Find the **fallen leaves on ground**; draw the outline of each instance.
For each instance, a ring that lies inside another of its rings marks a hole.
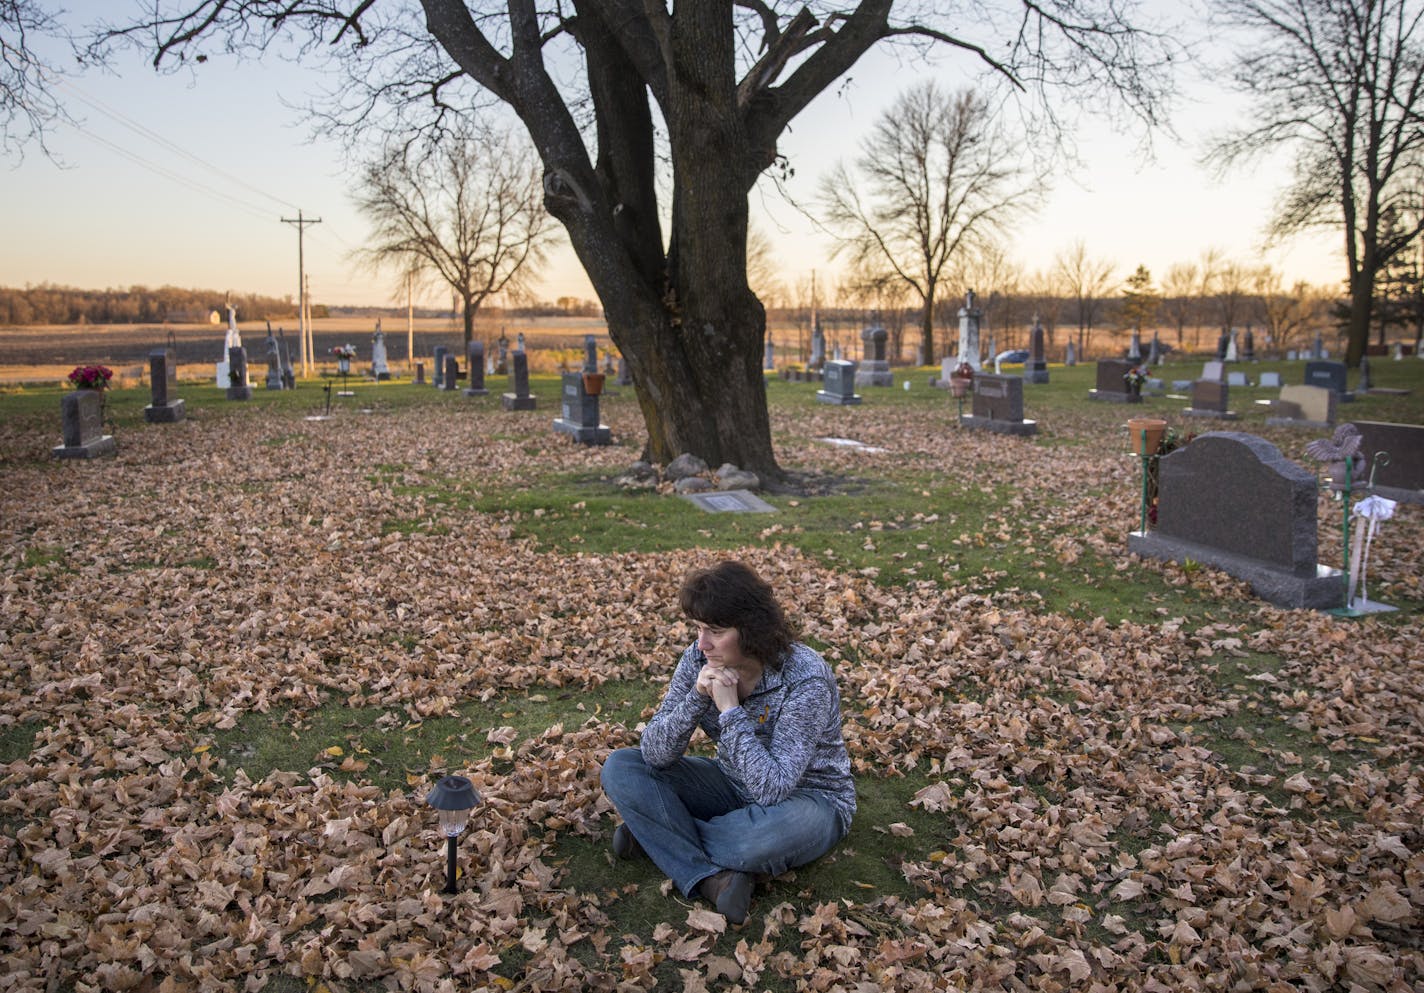
[[[612,474],[632,459],[628,449],[582,449],[490,414],[420,408],[314,423],[252,410],[126,433],[118,460],[91,465],[49,461],[50,437],[0,426],[4,574],[0,581],[0,734],[34,728],[34,747],[0,769],[0,946],[10,990],[257,990],[282,975],[330,988],[649,990],[662,975],[690,990],[782,985],[798,989],[1382,990],[1397,993],[1423,984],[1424,870],[1419,620],[1353,622],[1260,606],[1250,623],[1088,623],[1038,610],[1029,581],[997,592],[915,578],[887,587],[778,546],[745,550],[840,672],[848,745],[859,777],[925,775],[906,810],[934,817],[932,833],[896,820],[878,826],[906,847],[900,870],[915,898],[848,890],[838,902],[769,905],[764,888],[742,929],[701,905],[686,913],[672,896],[656,935],[614,929],[597,880],[576,878],[552,855],[560,833],[602,838],[610,821],[597,770],[608,749],[636,742],[636,730],[586,711],[526,737],[504,724],[478,730],[500,752],[466,770],[486,801],[460,848],[480,873],[447,897],[422,773],[394,792],[361,780],[364,761],[339,744],[258,781],[216,764],[210,737],[249,713],[289,707],[298,716],[332,699],[422,722],[501,695],[663,678],[692,632],[674,611],[676,584],[701,553],[580,555],[539,551],[499,517],[431,500],[421,484],[453,480],[472,493],[561,467]],[[955,433],[906,410],[868,412],[857,435],[886,454],[847,453],[808,440],[837,432],[831,412],[778,414],[783,459],[808,472],[847,476],[952,459],[1014,495],[990,530],[1071,564],[1092,552],[1119,561],[1135,503],[1133,468],[1099,426],[1064,424],[1095,443],[1061,448]],[[1242,715],[1264,699],[1314,752],[1303,758],[1263,744],[1245,760],[1223,756],[1198,727]],[[1381,588],[1418,592],[1421,521],[1410,508],[1374,550]],[[1224,599],[1243,600],[1242,586],[1218,574],[1135,562]],[[1275,655],[1284,665],[1235,687],[1210,673],[1249,652]]]

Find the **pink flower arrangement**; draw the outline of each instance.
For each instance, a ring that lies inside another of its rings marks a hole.
[[[70,372],[67,378],[77,389],[85,389],[102,390],[106,388],[113,375],[113,371],[107,367],[99,365],[79,366]]]

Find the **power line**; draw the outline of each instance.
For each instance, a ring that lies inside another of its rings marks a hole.
[[[78,99],[107,116],[111,121],[127,128],[142,137],[201,167],[231,183],[283,206],[294,208],[298,206],[253,185],[244,179],[234,175],[198,156],[182,146],[98,99],[87,94],[72,83],[59,78],[58,84],[63,88],[72,92]]]
[[[150,160],[101,135],[84,129],[76,124],[70,124],[77,134],[106,148],[139,166],[195,192],[227,201],[255,218],[266,219],[271,214],[256,205],[202,183]]]

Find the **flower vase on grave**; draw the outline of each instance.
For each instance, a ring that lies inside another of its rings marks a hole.
[[[1148,456],[1157,454],[1168,423],[1161,418],[1132,418],[1127,421],[1133,455]]]
[[[1157,478],[1158,460],[1157,456],[1168,422],[1159,418],[1132,418],[1127,422],[1133,454],[1141,458],[1143,475],[1140,515],[1140,531],[1146,533],[1149,523],[1155,523],[1155,510],[1158,489]]]
[[[587,372],[583,374],[583,380],[585,392],[590,396],[599,396],[602,392],[605,379],[605,374]]]

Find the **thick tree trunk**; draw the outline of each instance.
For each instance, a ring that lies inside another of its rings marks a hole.
[[[1362,269],[1352,273],[1350,284],[1351,305],[1347,325],[1347,343],[1345,361],[1348,366],[1356,367],[1365,353],[1370,328],[1373,300],[1374,274]]]
[[[935,356],[933,344],[933,308],[934,302],[932,297],[925,297],[921,327],[921,343],[924,353],[926,363],[935,365]]]

